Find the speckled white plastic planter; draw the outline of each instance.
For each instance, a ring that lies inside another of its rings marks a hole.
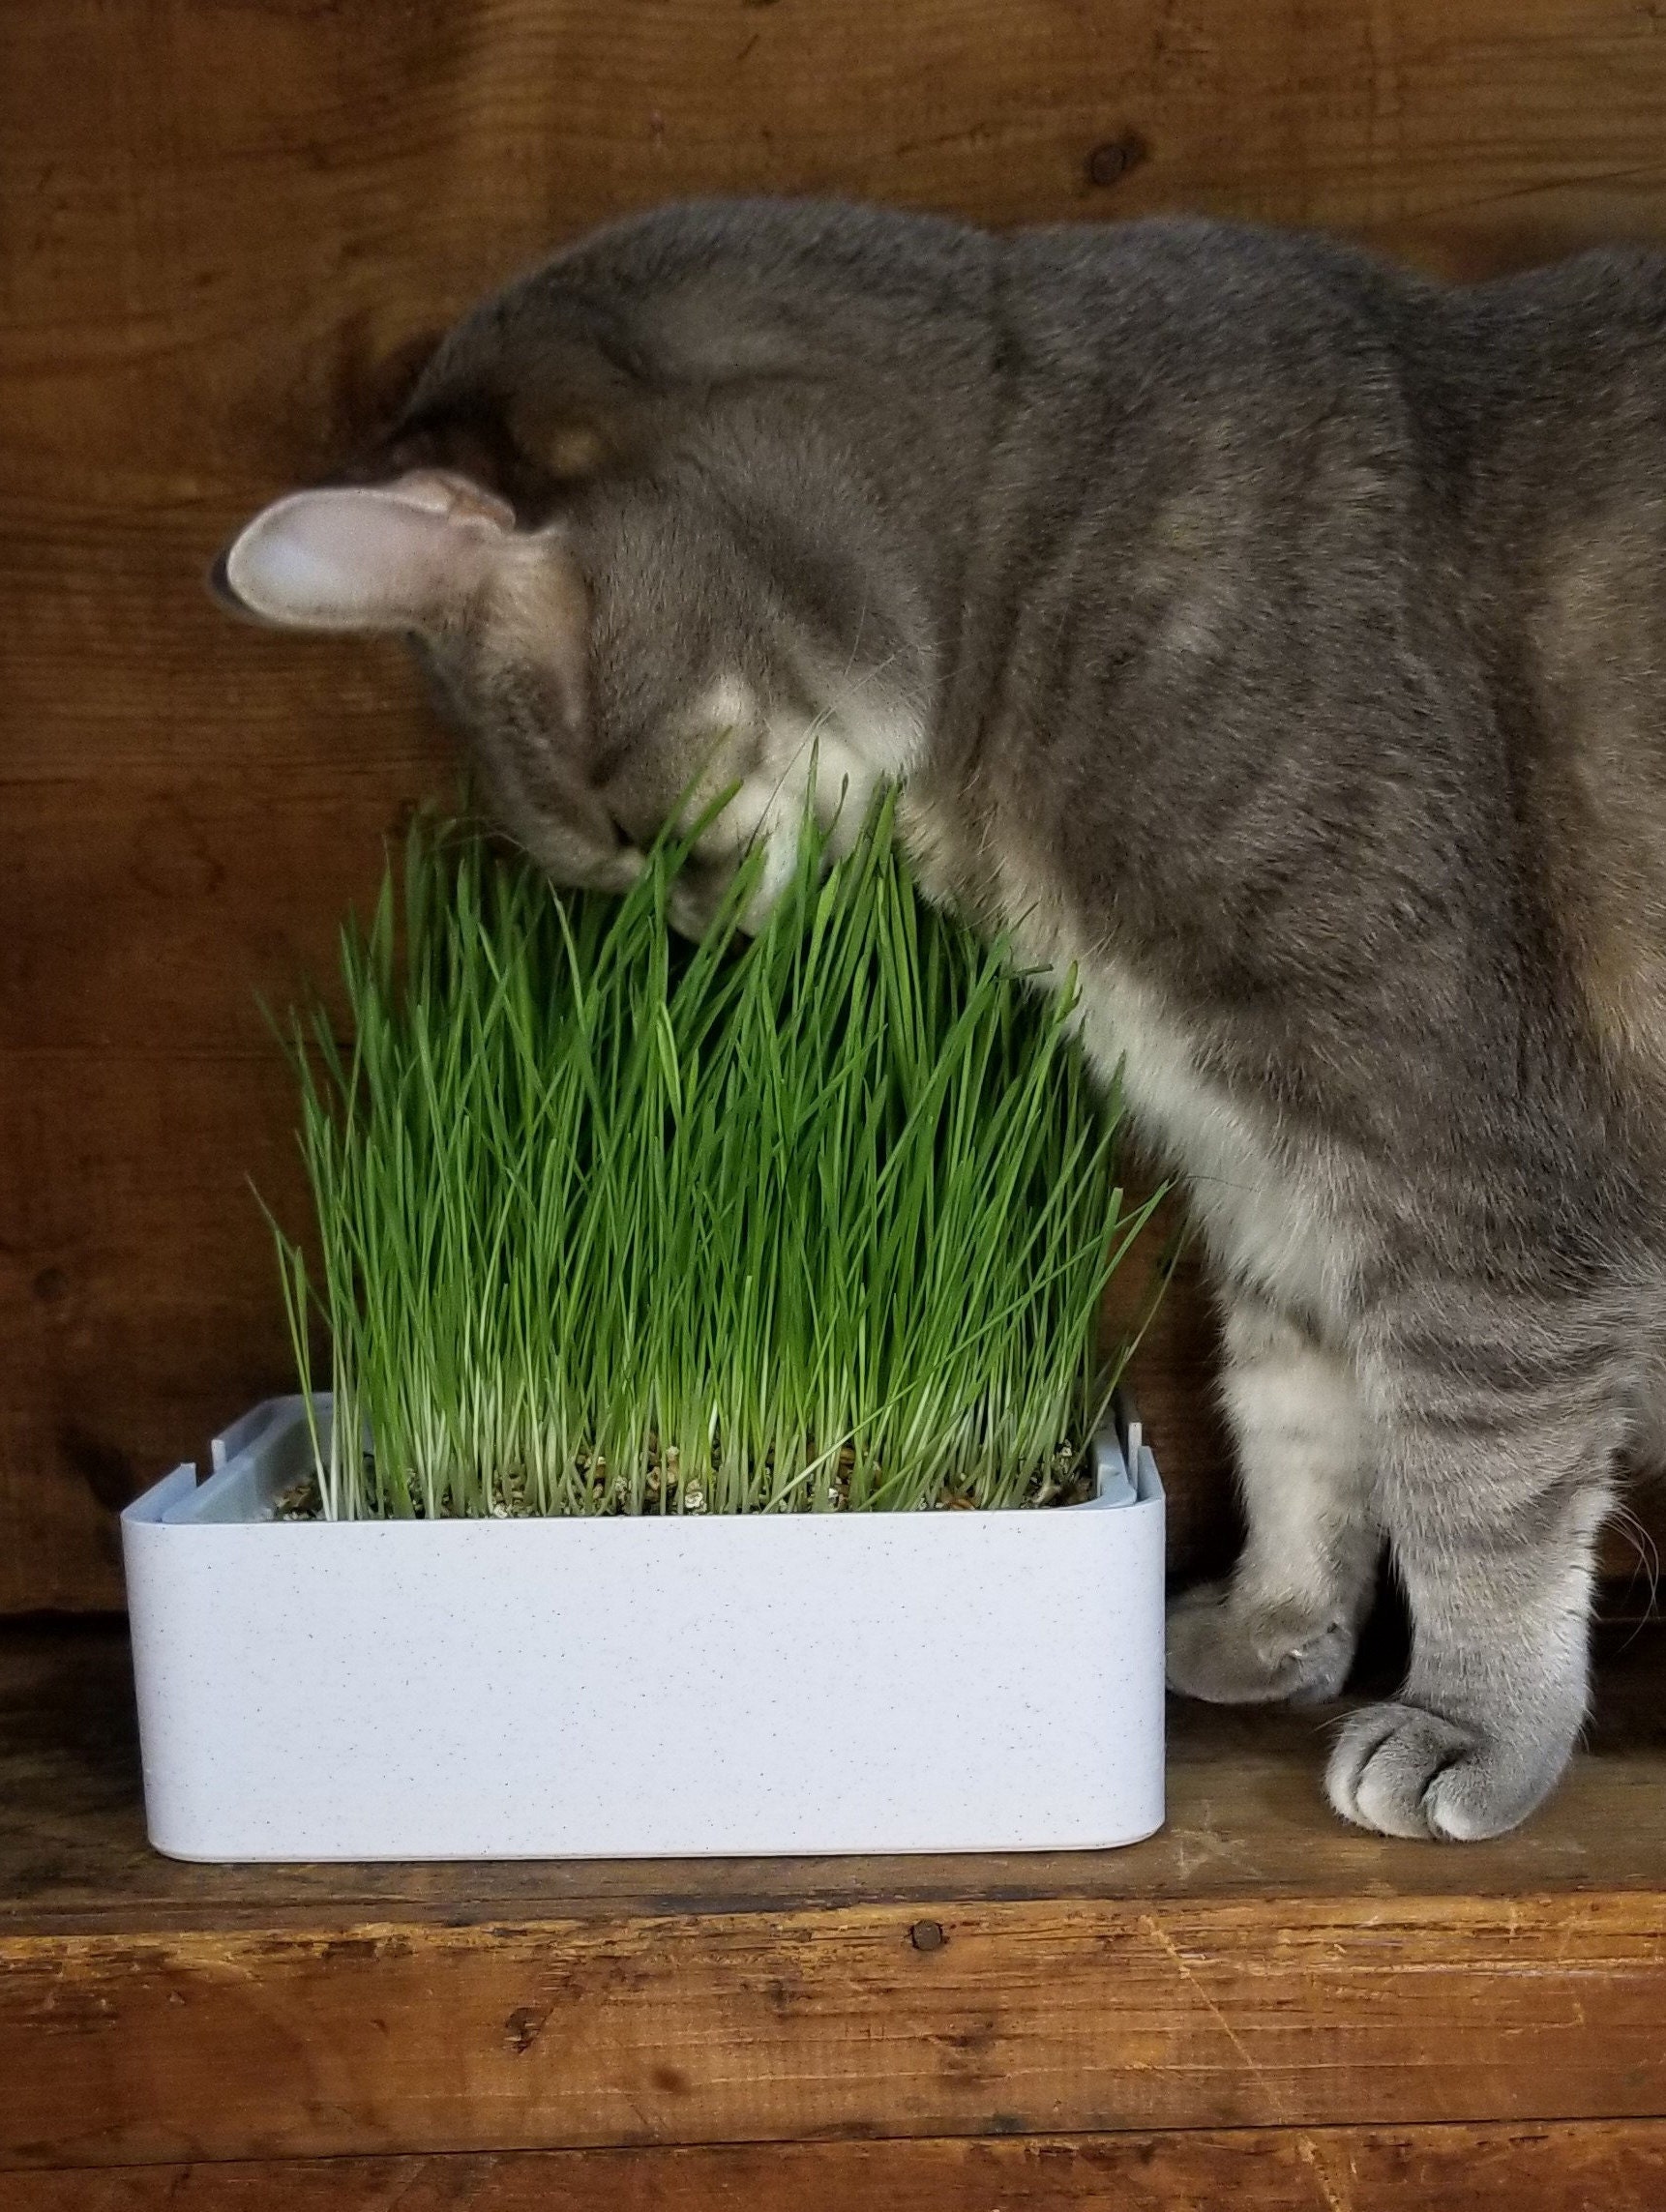
[[[216,1442],[209,1482],[183,1466],[128,1508],[123,1520],[149,1832],[160,1850],[191,1860],[262,1860],[817,1853],[1091,1847],[1127,1843],[1163,1820],[1163,1500],[1155,1464],[1128,1421],[1099,1444],[1100,1496],[1077,1507],[1026,1512],[321,1524],[272,1521],[269,1509],[309,1460],[302,1401],[264,1403]]]

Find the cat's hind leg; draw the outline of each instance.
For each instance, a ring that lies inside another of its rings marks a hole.
[[[1230,1579],[1185,1592],[1170,1607],[1168,1626],[1168,1677],[1173,1689],[1213,1702],[1315,1701],[1336,1696],[1349,1673],[1360,1626],[1372,1599],[1381,1536],[1372,1512],[1373,1450],[1354,1367],[1256,1297],[1235,1293],[1226,1312],[1224,1399],[1236,1448],[1238,1476],[1248,1526],[1244,1548]]]

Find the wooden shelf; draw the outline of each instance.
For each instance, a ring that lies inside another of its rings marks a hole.
[[[839,1861],[201,1868],[162,1860],[144,1843],[124,1635],[101,1625],[0,1634],[0,2203],[24,2208],[191,2204],[551,2206],[889,2206],[1213,2205],[1229,2185],[1253,2207],[1666,2205],[1666,1629],[1616,1634],[1589,1746],[1555,1802],[1519,1836],[1468,1848],[1393,1843],[1344,1830],[1319,1797],[1326,1716],[1174,1708],[1169,1827],[1149,1843],[1112,1854]]]

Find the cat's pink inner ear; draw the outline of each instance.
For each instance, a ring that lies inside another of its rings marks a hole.
[[[234,598],[251,612],[279,625],[315,631],[426,631],[442,627],[462,608],[485,581],[508,536],[511,515],[488,493],[467,499],[434,471],[381,487],[338,488],[291,494],[263,511],[242,532],[225,557],[224,578]]]
[[[463,473],[435,467],[410,470],[377,487],[390,497],[461,520],[472,519],[489,522],[506,530],[515,528],[516,515],[510,503]]]

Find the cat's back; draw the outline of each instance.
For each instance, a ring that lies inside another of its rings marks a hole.
[[[1260,815],[1288,785],[1291,822],[1331,786],[1413,808],[1408,838],[1470,850],[1520,839],[1493,877],[1550,882],[1553,908],[1606,1034],[1642,1038],[1666,1076],[1666,257],[1620,250],[1474,288],[1440,286],[1325,238],[1183,218],[992,233],[942,218],[833,203],[727,200],[664,208],[584,240],[490,303],[452,334],[417,388],[413,419],[487,426],[515,488],[598,508],[658,471],[673,496],[686,482],[770,524],[754,541],[817,553],[863,548],[865,606],[878,539],[927,610],[932,664],[954,672],[934,714],[949,780],[1012,733],[1014,785],[1034,812],[1036,746],[1045,740],[1069,790],[1102,788],[1107,731],[1123,750],[1116,807],[1061,815],[1051,844],[1131,849],[1145,792],[1152,851],[1173,851],[1175,820]],[[1354,808],[1340,813],[1354,876],[1366,863]],[[1159,918],[1186,886],[1152,889]],[[1380,853],[1386,902],[1399,875]]]
[[[1478,288],[1460,302],[1474,369],[1467,463],[1466,549],[1475,582],[1473,623],[1492,663],[1526,818],[1535,841],[1554,921],[1577,994],[1598,1038],[1661,1099],[1666,1099],[1666,254],[1614,248]]]

